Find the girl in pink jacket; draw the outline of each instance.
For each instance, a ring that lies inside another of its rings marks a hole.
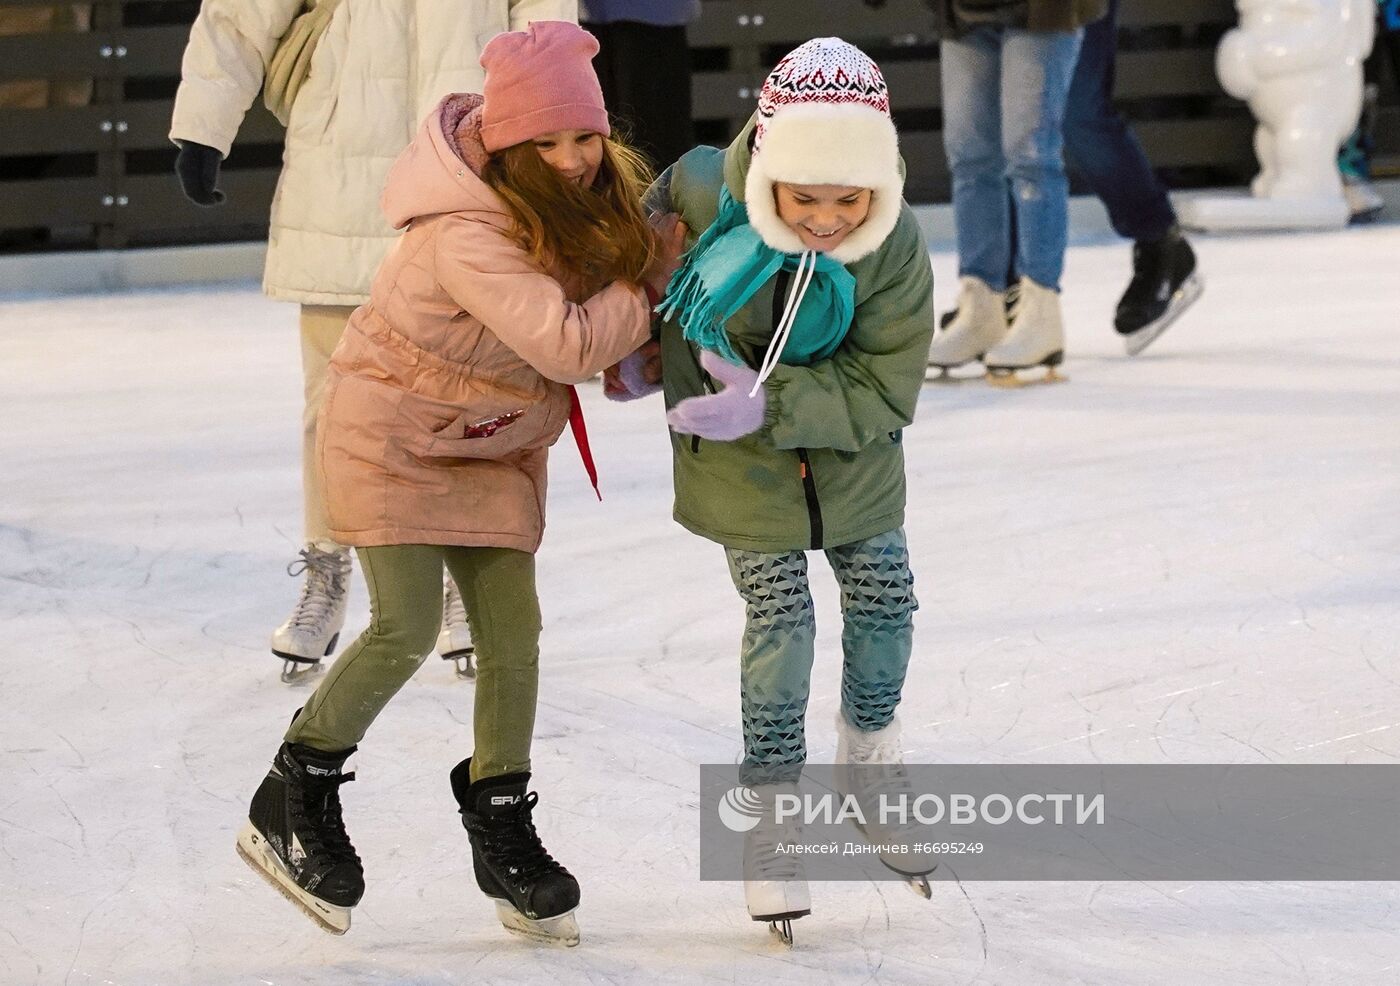
[[[289,728],[237,841],[242,856],[327,930],[344,934],[364,889],[363,870],[342,823],[338,786],[354,777],[343,766],[377,715],[423,661],[439,633],[442,564],[461,588],[478,656],[473,755],[452,769],[451,782],[471,844],[475,875],[508,929],[536,938],[577,944],[578,883],[545,851],[530,819],[538,796],[528,790],[541,621],[533,568],[544,524],[547,453],[568,422],[582,423],[572,388],[642,346],[649,338],[649,309],[674,268],[684,229],[657,238],[639,208],[646,170],[635,153],[613,140],[592,60],[598,45],[584,30],[565,22],[536,22],[526,31],[499,35],[484,49],[485,95],[449,95],[390,170],[381,205],[394,226],[406,230],[377,273],[369,302],[355,311],[332,361],[316,446],[335,540],[356,547],[369,590],[373,618],[364,634],[339,658]]]

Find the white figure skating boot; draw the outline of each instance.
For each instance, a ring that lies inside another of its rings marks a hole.
[[[937,377],[947,376],[948,370],[982,358],[985,353],[1002,341],[1008,332],[1006,297],[1005,292],[997,292],[979,278],[964,275],[960,280],[960,291],[955,315],[946,327],[936,334],[930,347],[928,363],[931,370],[942,371]]]
[[[299,560],[287,566],[290,575],[305,574],[301,595],[290,617],[274,631],[271,640],[271,652],[284,660],[282,681],[291,682],[319,670],[321,658],[332,655],[345,620],[348,586],[351,564],[349,549],[337,546],[328,551],[314,542],[302,549]]]
[[[457,675],[462,678],[472,679],[476,676],[473,664],[474,648],[464,605],[458,589],[450,574],[444,572],[444,593],[442,627],[438,637],[436,649],[442,659],[454,663]]]
[[[983,358],[992,382],[1015,386],[1030,381],[1017,378],[1014,372],[1043,366],[1048,370],[1041,383],[1062,380],[1054,370],[1063,360],[1065,341],[1059,293],[1024,277],[1020,281],[1020,295],[1015,316],[1005,337],[999,344],[987,352]]]
[[[926,840],[913,816],[912,808],[915,796],[904,765],[900,745],[900,725],[897,717],[880,730],[864,731],[849,723],[842,711],[837,712],[838,740],[834,776],[837,793],[844,799],[854,796],[866,821],[856,826],[872,846],[892,846],[891,851],[878,853],[883,865],[907,879],[911,888],[927,900],[932,896],[926,875],[936,869],[936,858],[913,848]],[[902,805],[908,810],[904,814],[888,813],[888,821],[882,815],[882,804],[891,808]]]
[[[762,808],[757,825],[745,835],[743,866],[745,898],[748,911],[753,921],[768,922],[773,933],[786,945],[793,945],[792,920],[811,914],[810,893],[800,855],[792,852],[777,852],[778,845],[800,844],[802,839],[800,825],[795,820],[775,821],[775,798],[781,794],[797,796],[798,791],[796,783],[756,785],[751,789]]]

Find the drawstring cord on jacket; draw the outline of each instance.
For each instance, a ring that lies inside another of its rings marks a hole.
[[[602,499],[598,481],[598,475],[589,442],[583,413],[576,389],[572,384],[568,386],[570,402],[569,424],[584,466],[598,499]]]
[[[783,312],[760,367],[758,376],[748,396],[755,397],[763,383],[776,368],[780,360],[782,352],[790,336],[801,303],[817,267],[816,251],[807,250],[800,255],[797,270],[790,287]],[[810,266],[806,265],[810,257]]]

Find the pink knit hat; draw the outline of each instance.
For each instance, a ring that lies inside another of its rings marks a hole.
[[[611,131],[602,91],[591,61],[600,49],[595,37],[573,23],[558,21],[535,21],[524,31],[502,33],[491,39],[479,58],[485,74],[482,140],[489,153],[559,130],[578,129],[609,135]]]

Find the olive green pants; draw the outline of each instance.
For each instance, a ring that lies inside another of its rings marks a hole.
[[[337,659],[286,734],[286,740],[327,752],[343,751],[359,743],[378,714],[421,665],[437,641],[442,615],[442,571],[444,563],[461,591],[476,652],[474,736],[471,771],[472,779],[530,770],[529,757],[536,707],[541,619],[536,589],[533,554],[513,549],[419,545],[396,545],[357,549],[370,597],[371,621],[364,633]]]

